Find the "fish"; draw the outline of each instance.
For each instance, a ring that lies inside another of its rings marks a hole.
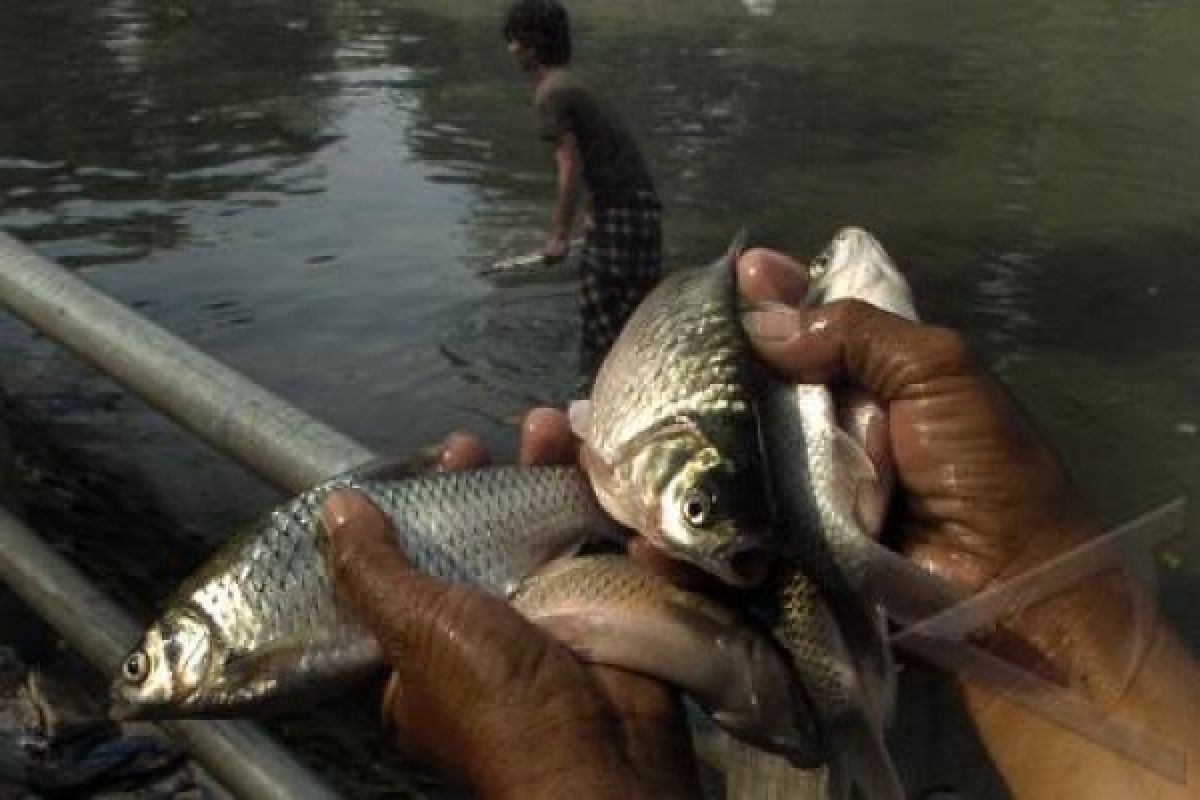
[[[814,700],[819,723],[827,742],[829,791],[832,797],[903,798],[903,787],[882,736],[895,703],[896,679],[885,619],[877,602],[863,592],[864,576],[882,548],[875,545],[892,486],[887,464],[870,457],[862,444],[872,426],[882,423],[884,411],[867,397],[852,397],[852,433],[846,430],[830,387],[814,384],[795,385],[769,377],[759,405],[763,447],[771,483],[772,512],[783,565],[775,577],[776,636],[791,654],[796,672]],[[909,285],[874,237],[860,228],[843,228],[809,266],[808,305],[817,305],[852,296],[915,320],[916,314]],[[774,769],[775,782],[808,781],[807,776]],[[929,578],[917,566],[895,554],[912,572],[908,574],[923,585]],[[751,752],[742,761],[757,760]]]
[[[617,521],[637,531],[670,556],[691,563],[738,587],[762,583],[769,565],[769,518],[766,512],[764,464],[758,439],[757,392],[763,376],[739,320],[735,264],[743,246],[739,237],[723,256],[708,266],[672,271],[646,296],[628,320],[599,368],[589,397],[570,404],[571,426],[583,443],[582,460],[601,504]]]
[[[111,716],[118,719],[243,716],[292,705],[296,698],[327,694],[383,666],[378,644],[335,596],[319,521],[320,503],[335,488],[359,489],[391,519],[404,552],[416,568],[447,580],[470,585],[500,597],[508,597],[537,567],[575,552],[587,538],[622,535],[598,505],[585,477],[574,467],[495,467],[440,473],[420,473],[383,466],[335,477],[291,499],[239,534],[235,535],[179,587],[120,667],[111,684]]]
[[[890,619],[906,626],[963,601],[967,595],[878,541],[894,478],[885,448],[871,448],[869,442],[886,431],[886,413],[872,398],[851,389],[835,398],[828,386],[805,384],[793,385],[770,379],[760,408],[766,455],[775,495],[775,511],[791,530],[809,533],[789,536],[790,551],[819,584],[838,586],[837,597],[863,596],[864,602],[881,608]],[[808,306],[815,306],[854,298],[914,322],[919,320],[910,286],[879,241],[862,227],[844,227],[809,265]]]
[[[679,688],[694,700],[715,723],[743,743],[783,756],[791,765],[814,766],[823,759],[810,700],[795,679],[784,651],[764,632],[760,631],[744,614],[734,612],[703,595],[681,589],[625,556],[593,555],[555,561],[526,579],[510,600],[512,606],[567,645],[583,660],[642,673]]]
[[[806,540],[822,537],[799,533],[843,523],[820,512],[841,509],[842,495],[825,496],[840,489],[841,475],[812,476],[804,449],[786,451],[787,439],[770,446],[773,433],[766,416],[774,401],[794,413],[787,390],[757,361],[742,331],[735,265],[742,246],[738,242],[710,266],[671,273],[638,307],[601,366],[589,398],[570,407],[572,427],[584,443],[582,460],[602,506],[620,522],[638,531],[667,554],[693,564],[738,587],[761,584],[777,554],[791,555],[771,578],[776,616],[774,634],[788,651],[799,683],[812,703],[834,786],[858,784],[870,798],[903,796],[880,732],[893,702],[895,681],[888,645],[879,620],[854,597],[853,590],[833,569],[815,570],[802,557]],[[802,508],[780,507],[777,495],[789,495],[792,477],[836,479],[799,487],[809,504]],[[850,237],[841,238],[822,264],[834,267]],[[771,473],[783,468],[783,484]],[[867,493],[855,491],[854,504]]]
[[[1074,693],[963,641],[967,632],[1050,595],[1079,578],[1120,561],[1121,541],[1139,540],[1144,547],[1179,530],[1183,504],[1179,500],[1059,557],[1056,561],[973,597],[877,541],[894,480],[885,448],[870,454],[871,430],[885,431],[886,412],[868,396],[845,393],[835,399],[826,386],[767,383],[760,412],[776,522],[785,539],[780,558],[787,565],[776,578],[777,638],[788,648],[801,681],[805,682],[832,756],[827,775],[831,797],[848,797],[855,788],[867,798],[902,798],[903,790],[882,740],[895,695],[890,646],[900,645],[928,660],[1005,692],[1009,698],[1130,759],[1176,780],[1177,751],[1116,719],[1108,718]],[[914,321],[918,318],[909,285],[876,238],[861,228],[843,228],[810,266],[809,306],[853,298]],[[743,746],[734,751],[732,798],[801,796],[813,776]],[[907,628],[888,638],[885,616]],[[837,665],[854,667],[838,674],[822,662],[832,658]],[[828,605],[824,612],[812,592],[818,585]],[[825,683],[830,676],[840,676],[843,683]],[[839,651],[839,636],[848,647]]]

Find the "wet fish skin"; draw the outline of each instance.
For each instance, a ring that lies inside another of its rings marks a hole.
[[[746,557],[768,547],[768,524],[755,402],[763,371],[751,354],[738,314],[735,263],[742,246],[736,242],[724,256],[709,266],[672,272],[648,295],[628,321],[598,372],[586,412],[571,414],[585,445],[585,463],[602,506],[619,521],[643,534],[671,556],[690,562],[733,584],[746,585],[760,581],[764,572],[746,569],[762,562]]]
[[[721,726],[739,740],[785,756],[793,765],[814,766],[824,758],[809,700],[795,680],[785,653],[746,619],[701,595],[684,591],[626,557],[603,555],[565,559],[547,566],[527,579],[510,599],[514,607],[556,636],[584,659],[650,675],[689,694]]]
[[[785,385],[773,381],[765,391],[761,411],[765,433],[764,440],[773,481],[786,490],[778,492],[777,503],[793,530],[820,532],[817,536],[791,537],[805,569],[819,584],[834,583],[864,596],[866,602],[883,607],[890,617],[909,625],[962,599],[962,594],[877,541],[894,480],[889,463],[873,461],[862,446],[866,430],[873,427],[885,430],[886,412],[866,395],[846,395],[835,401],[828,387],[813,385]],[[862,228],[846,227],[839,232],[812,265],[809,304],[825,304],[850,297],[914,321],[918,319],[910,287],[877,239]],[[794,459],[794,453],[805,453],[805,459]]]
[[[507,596],[523,578],[543,564],[572,551],[588,536],[613,530],[580,471],[571,467],[497,467],[396,477],[378,471],[337,477],[296,497],[230,541],[182,585],[124,663],[112,686],[113,716],[124,719],[239,716],[340,687],[353,678],[380,667],[377,643],[335,599],[319,526],[319,508],[326,494],[342,486],[361,490],[392,520],[406,555],[416,568],[452,581],[471,584],[499,596]]]
[[[878,532],[891,488],[890,474],[877,469],[859,442],[839,425],[838,409],[830,389],[820,385],[787,385],[773,380],[765,390],[761,407],[764,447],[770,470],[775,516],[787,565],[777,579],[776,595],[779,617],[775,632],[792,655],[794,665],[816,706],[830,758],[830,786],[835,795],[849,797],[855,785],[867,798],[903,798],[903,791],[881,734],[895,701],[895,674],[883,619],[875,602],[861,592],[881,548],[870,537]],[[821,304],[850,296],[916,317],[907,284],[873,236],[858,228],[842,229],[811,266],[810,304]],[[859,399],[856,412],[862,427],[883,421],[883,410],[869,401]],[[895,555],[919,575],[916,566]]]

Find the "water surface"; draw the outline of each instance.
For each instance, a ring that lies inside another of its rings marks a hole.
[[[477,277],[479,265],[538,246],[553,192],[550,150],[536,138],[528,86],[506,57],[495,2],[450,2],[44,0],[6,4],[0,47],[0,226],[191,342],[376,450],[402,453],[468,425],[502,448],[512,444],[512,418],[532,403],[565,398],[573,381],[576,328],[574,286],[567,280],[506,288]],[[1200,7],[1169,2],[797,2],[576,0],[577,66],[621,110],[642,142],[666,205],[666,251],[673,266],[711,260],[742,224],[759,240],[801,256],[816,253],[840,225],[854,223],[874,231],[912,278],[924,317],[963,329],[1060,449],[1098,513],[1113,522],[1177,494],[1200,494],[1200,156],[1193,142],[1200,123],[1200,53],[1189,34],[1200,26]],[[76,445],[120,464],[175,515],[180,542],[198,556],[228,528],[268,504],[273,493],[9,318],[0,319],[0,372],[7,390],[54,421]],[[1164,573],[1168,604],[1193,633],[1200,621],[1183,610],[1195,596],[1200,550],[1194,533]]]

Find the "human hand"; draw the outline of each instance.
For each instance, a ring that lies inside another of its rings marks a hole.
[[[549,262],[561,261],[566,256],[568,248],[567,240],[565,236],[557,234],[551,234],[547,238],[543,247],[542,253],[545,260]]]
[[[1042,561],[1076,544],[1093,530],[1077,494],[1053,453],[1032,427],[1004,387],[974,359],[961,335],[948,329],[915,323],[851,299],[812,309],[802,308],[807,288],[806,272],[784,255],[764,250],[751,250],[739,260],[738,286],[751,307],[780,302],[790,308],[754,310],[745,315],[745,325],[755,348],[768,365],[788,380],[867,391],[885,410],[884,429],[865,432],[869,454],[890,459],[899,487],[888,530],[897,545],[930,571],[971,591]]]
[[[899,485],[889,522],[895,544],[933,572],[973,592],[1015,576],[1095,535],[1098,531],[1059,462],[1000,383],[973,358],[959,333],[909,321],[857,301],[843,301],[812,309],[800,309],[806,292],[805,274],[792,260],[771,251],[751,250],[738,263],[740,290],[749,304],[784,303],[797,308],[748,312],[745,325],[757,350],[769,366],[790,380],[867,390],[886,410],[886,431],[866,432],[866,440],[882,438],[889,456]],[[1068,685],[1079,689],[1109,714],[1158,731],[1193,754],[1200,748],[1200,727],[1185,711],[1197,689],[1197,668],[1156,615],[1137,621],[1138,608],[1147,602],[1141,589],[1113,570],[1005,621],[1006,632],[1016,635]],[[1187,797],[1188,789],[1151,775],[1083,737],[1071,735],[983,687],[967,683],[966,700],[982,736],[1015,797]]]
[[[414,571],[399,551],[389,522],[361,493],[345,491],[330,495],[323,509],[338,589],[380,641],[392,671],[383,699],[383,717],[393,726],[401,745],[453,776],[466,780],[484,798],[559,798],[576,791],[582,797],[696,797],[696,770],[686,723],[678,697],[653,680],[616,669],[583,665],[568,651],[497,598]],[[537,409],[525,419],[519,459],[525,464],[570,463],[577,455],[563,415]],[[478,466],[487,460],[486,449],[474,435],[455,434],[448,438],[439,460],[441,470]]]

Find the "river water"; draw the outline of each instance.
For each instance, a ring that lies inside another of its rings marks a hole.
[[[504,287],[478,277],[480,265],[539,246],[553,191],[550,151],[537,140],[527,87],[500,39],[499,4],[487,2],[244,0],[7,0],[0,26],[0,226],[192,343],[376,450],[399,453],[429,444],[454,427],[474,427],[501,451],[513,443],[512,418],[532,403],[564,399],[574,379],[575,294],[569,279]],[[875,231],[910,277],[925,318],[962,328],[1059,448],[1098,513],[1114,523],[1181,493],[1200,499],[1200,256],[1200,49],[1193,44],[1200,6],[1154,0],[1079,0],[870,2],[575,0],[577,68],[622,112],[643,146],[666,207],[665,244],[670,266],[709,261],[744,224],[756,240],[804,257],[818,251],[840,225],[854,223]],[[11,319],[1,318],[0,375],[7,390],[77,448],[120,470],[174,520],[162,548],[200,555],[229,528],[272,501],[273,493]],[[1193,633],[1200,554],[1195,527],[1164,562],[1165,603]],[[106,541],[114,573],[131,564],[152,573],[159,556],[135,535],[136,547]]]

